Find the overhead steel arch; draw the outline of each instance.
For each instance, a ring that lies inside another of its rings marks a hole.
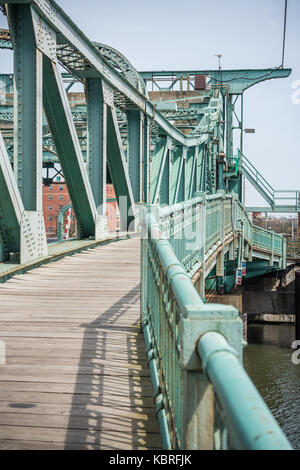
[[[105,58],[109,62],[111,66],[125,78],[136,88],[147,96],[146,86],[144,80],[141,76],[124,55],[117,50],[110,46],[101,43],[95,42],[91,42],[96,48]],[[13,45],[11,39],[11,34],[9,30],[5,29],[0,29],[0,48],[13,49]]]
[[[146,95],[147,95],[147,92],[144,80],[138,72],[132,65],[125,56],[115,49],[110,46],[101,43],[93,42],[93,44],[97,49],[109,62],[113,66],[117,72],[121,73],[128,81],[140,91]]]

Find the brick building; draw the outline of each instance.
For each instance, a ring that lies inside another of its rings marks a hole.
[[[65,206],[70,203],[70,199],[66,184],[60,181],[55,181],[49,186],[43,185],[43,209],[45,225],[46,233],[47,238],[56,238],[57,232],[58,217],[61,210]]]
[[[45,223],[46,235],[48,239],[56,238],[57,234],[58,218],[60,212],[62,208],[71,203],[67,187],[65,182],[60,180],[59,177],[49,186],[43,185],[43,210]],[[117,230],[118,226],[118,212],[113,184],[107,184],[107,208],[106,212],[108,221],[108,231],[113,232]],[[72,210],[71,217],[70,235],[76,236],[76,221]]]

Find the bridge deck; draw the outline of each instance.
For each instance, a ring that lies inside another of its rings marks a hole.
[[[0,449],[135,449],[160,448],[160,437],[152,397],[153,391],[147,364],[143,338],[139,331],[139,239],[131,239],[92,249],[38,268],[23,275],[18,275],[0,286],[0,339],[6,343],[7,354],[6,365],[0,366]]]

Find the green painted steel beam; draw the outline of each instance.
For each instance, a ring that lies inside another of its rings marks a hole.
[[[212,85],[222,85],[228,88],[230,94],[240,94],[248,88],[260,82],[271,79],[278,78],[285,78],[289,76],[291,72],[290,68],[285,69],[277,68],[270,68],[268,69],[251,69],[229,70],[201,70],[161,71],[141,71],[139,72],[142,77],[147,80],[157,79],[160,77],[168,77],[187,78],[188,76],[201,75],[205,75],[210,76]]]
[[[116,116],[114,108],[107,106],[107,152],[108,164],[120,212],[120,231],[134,230],[133,226],[135,210],[134,198],[124,154]]]
[[[167,138],[161,138],[159,142],[156,145],[155,151],[152,157],[151,170],[150,168],[151,173],[150,196],[151,203],[154,204],[158,202],[159,196],[160,187],[161,183],[168,152],[169,151],[168,147],[169,143]]]
[[[177,203],[178,195],[179,191],[179,187],[181,179],[181,175],[183,166],[183,147],[177,147],[175,151],[173,151],[173,160],[171,178],[171,204],[173,204]]]
[[[59,61],[77,77],[83,79],[87,77],[100,77],[106,82],[115,90],[122,94],[129,103],[139,109],[154,121],[166,135],[184,145],[189,146],[197,145],[206,140],[207,136],[187,136],[171,124],[165,116],[155,110],[155,106],[150,100],[119,73],[115,70],[94,45],[80,30],[53,0],[32,0],[31,4],[31,9],[35,16],[36,22],[43,20],[52,31],[57,34],[59,38],[64,38],[63,42],[69,44],[71,49],[70,55],[73,55],[70,62],[64,53],[58,57]],[[80,59],[77,67],[74,61],[74,53],[83,60],[86,65],[86,70],[82,70]],[[9,1],[6,3],[19,3],[17,2]]]
[[[183,147],[182,161],[182,165],[179,177],[178,184],[176,191],[176,202],[181,202],[185,200],[185,192],[186,184],[185,186],[186,176],[186,166],[187,152],[187,148]]]
[[[31,211],[42,211],[42,81],[43,77],[42,62],[42,53],[37,49],[30,6],[23,4],[9,5],[9,22],[14,44],[14,116],[14,170],[25,209]]]
[[[44,55],[43,59],[44,79],[43,83],[44,103],[44,108],[66,182],[76,217],[78,222],[80,237],[83,238],[94,237],[95,233],[96,207],[80,147],[63,82],[60,74],[55,63]]]
[[[0,243],[3,247],[6,259],[7,259],[10,253],[20,253],[20,232],[21,220],[24,209],[23,203],[16,183],[14,175],[6,150],[1,133],[0,134]]]
[[[144,149],[143,148],[143,130],[142,113],[138,110],[128,110],[127,113],[128,128],[127,151],[127,160],[129,176],[131,183],[132,190],[135,202],[142,202],[142,175],[143,165],[142,167]]]
[[[186,165],[185,192],[185,200],[188,200],[192,198],[192,196],[194,188],[194,181],[195,161],[196,161],[195,154],[195,147],[190,149],[189,149],[187,153]]]
[[[169,205],[171,202],[171,187],[172,169],[172,165],[171,150],[170,147],[166,154],[166,157],[162,172],[161,181],[160,180],[159,199],[159,204],[162,205]]]
[[[85,87],[87,102],[87,114],[88,118],[87,122],[88,142],[88,169],[89,179],[98,214],[105,216],[106,192],[106,183],[107,177],[106,173],[107,163],[106,125],[107,127],[106,105],[103,100],[102,82],[100,78],[87,78],[85,82]]]
[[[146,116],[144,116],[143,129],[143,148],[142,171],[143,182],[142,180],[143,198],[143,203],[150,203],[150,152],[151,134],[150,130],[151,124],[150,119]]]

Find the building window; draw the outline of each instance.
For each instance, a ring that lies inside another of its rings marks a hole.
[[[53,209],[52,205],[51,207],[50,205],[48,208],[49,211]]]
[[[64,187],[62,186],[60,186],[59,189],[61,191],[63,191]]]
[[[63,200],[63,196],[61,194],[59,197],[59,200]]]
[[[48,220],[51,221],[53,220],[53,216],[49,216]]]
[[[48,227],[48,233],[53,233],[53,227]]]
[[[49,200],[52,200],[53,198],[53,196],[51,194],[49,197]]]
[[[52,191],[53,189],[53,187],[51,186],[49,186],[49,191]]]

